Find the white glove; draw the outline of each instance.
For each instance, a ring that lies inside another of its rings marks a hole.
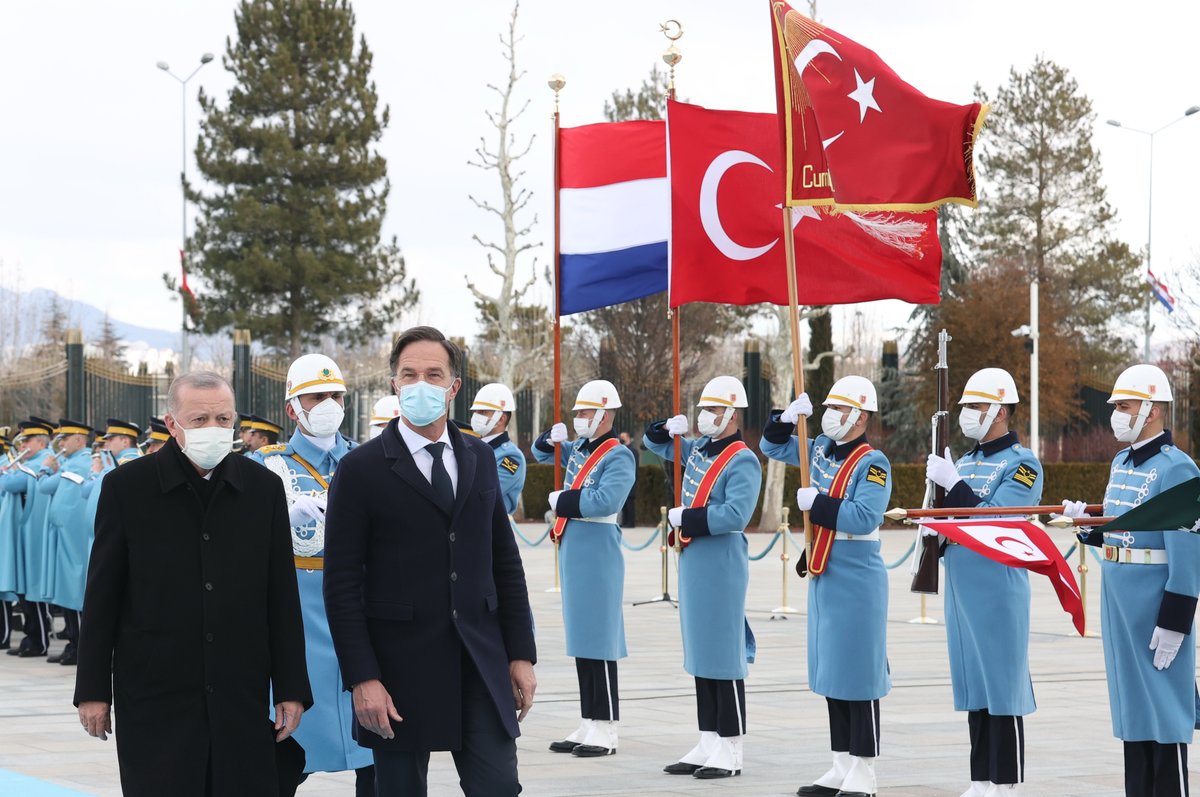
[[[920,530],[921,534],[920,535],[922,538],[927,537],[935,537],[939,536],[939,532],[933,529],[921,525]]]
[[[313,520],[324,521],[327,499],[325,495],[314,496],[310,495],[298,495],[293,503],[289,508],[289,525],[294,526],[304,526]]]
[[[668,521],[673,528],[680,528],[682,525],[682,515],[685,507],[680,506],[678,507],[674,507],[668,510]]]
[[[1153,664],[1156,669],[1163,670],[1169,667],[1175,658],[1180,648],[1185,635],[1181,633],[1156,626],[1149,645],[1149,649],[1155,652]]]
[[[1069,518],[1087,517],[1088,515],[1085,510],[1087,505],[1086,502],[1080,501],[1063,500],[1063,511],[1062,515]]]
[[[813,407],[807,393],[801,393],[799,397],[792,402],[780,415],[779,420],[784,423],[796,423],[799,417],[810,417],[813,413]]]
[[[950,449],[946,447],[944,457],[936,454],[930,454],[927,459],[926,478],[944,489],[949,490],[961,480],[956,467],[953,461]]]
[[[689,429],[690,425],[686,416],[681,414],[670,418],[665,421],[664,427],[671,437],[686,435]]]
[[[810,511],[819,492],[818,488],[814,487],[802,487],[798,489],[796,494],[798,507],[803,511]]]
[[[557,513],[557,502],[559,498],[564,491],[562,490],[556,490],[549,493],[548,498],[549,507],[551,511]]]
[[[566,441],[568,437],[568,432],[565,424],[560,422],[553,425],[550,430],[549,434],[549,438],[552,443],[561,443]]]

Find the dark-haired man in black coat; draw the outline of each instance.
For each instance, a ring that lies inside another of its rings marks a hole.
[[[379,797],[425,795],[429,751],[451,750],[467,797],[511,797],[519,793],[515,739],[536,687],[532,668],[536,655],[523,565],[503,505],[491,448],[447,425],[447,406],[460,385],[461,354],[438,330],[419,326],[399,336],[390,361],[402,412],[378,437],[344,456],[331,485],[326,520],[324,587],[327,617],[346,687],[353,690],[358,742],[373,749]]]

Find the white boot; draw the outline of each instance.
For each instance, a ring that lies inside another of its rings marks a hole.
[[[580,724],[575,731],[566,737],[562,741],[552,742],[550,746],[550,750],[556,752],[570,752],[585,739],[595,721],[590,719],[581,719]]]
[[[876,778],[874,767],[875,757],[863,757],[851,756],[851,765],[847,775],[841,786],[841,791],[850,794],[858,794],[875,795],[877,790]]]
[[[1019,797],[1020,791],[1020,784],[1002,784],[988,783],[987,789],[984,793],[984,797]]]
[[[618,739],[617,721],[594,720],[588,733],[579,746],[571,752],[575,755],[581,757],[595,757],[616,754]]]
[[[985,797],[988,788],[994,784],[986,781],[972,781],[971,785],[966,792],[965,791],[960,797]]]
[[[711,779],[728,777],[740,775],[743,762],[743,748],[742,743],[744,736],[735,737],[717,737],[717,743],[702,767],[694,773],[694,777],[705,779]]]
[[[815,780],[814,785],[840,790],[851,766],[851,758],[848,752],[832,752],[833,763],[832,768]]]

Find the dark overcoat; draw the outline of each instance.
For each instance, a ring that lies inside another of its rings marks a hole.
[[[462,687],[464,650],[480,673],[510,736],[518,737],[509,671],[510,661],[537,659],[523,565],[502,500],[492,450],[480,440],[463,435],[451,425],[449,431],[459,474],[452,516],[440,509],[433,490],[400,436],[395,418],[379,437],[349,452],[342,460],[330,489],[326,520],[324,592],[328,619],[346,688],[367,680],[381,679],[404,721],[391,723],[396,736],[390,741],[355,725],[355,738],[366,747],[419,751],[462,749]]]
[[[212,795],[277,795],[274,738],[267,720],[271,700],[313,703],[306,671],[304,639],[287,510],[280,480],[264,467],[243,457],[227,456],[203,485],[173,439],[157,453],[130,462],[105,476],[84,600],[75,700],[112,703],[123,793],[128,797],[202,797],[211,755]],[[206,489],[212,491],[207,506],[200,496]]]

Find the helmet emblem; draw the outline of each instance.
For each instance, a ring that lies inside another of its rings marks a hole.
[[[327,379],[331,376],[332,372],[329,368],[324,368],[321,372],[322,377]]]
[[[602,406],[606,406],[608,401],[608,398],[609,397],[605,396],[601,398],[601,404]]]
[[[997,393],[999,397],[999,398],[1003,399],[1005,395],[1005,388],[1001,387],[1002,388],[998,388]]]
[[[293,384],[291,380],[287,380],[286,385],[286,389],[289,393],[291,391]]]
[[[1151,383],[1148,388],[1148,392],[1153,396],[1156,392],[1157,385]]]

